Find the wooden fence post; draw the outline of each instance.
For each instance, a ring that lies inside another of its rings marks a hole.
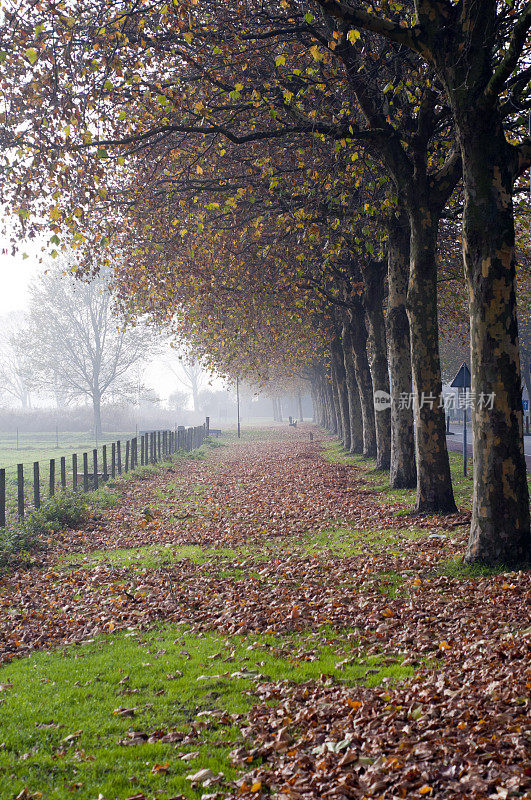
[[[98,452],[97,448],[93,450],[93,489],[96,490],[99,488],[98,471]]]
[[[116,446],[114,442],[111,445],[111,476],[114,480],[116,473]]]
[[[210,418],[208,415],[205,420],[205,427],[207,437],[209,435],[210,425]]]
[[[158,460],[160,461],[162,457],[161,446],[161,431],[158,431],[157,434],[158,455]]]
[[[20,518],[24,518],[24,483],[23,464],[17,464],[17,496],[18,514]]]
[[[0,528],[5,528],[6,520],[6,488],[5,473],[5,469],[1,468],[0,471]]]
[[[108,479],[108,471],[107,450],[107,446],[103,444],[102,448],[103,470],[103,480],[105,483]]]
[[[73,492],[76,492],[78,487],[77,480],[78,471],[77,462],[77,454],[72,454],[72,469],[73,473],[72,478],[72,486]]]
[[[33,483],[34,505],[35,509],[40,509],[40,476],[39,463],[37,460],[33,465]]]
[[[50,459],[49,478],[49,497],[53,497],[55,493],[55,459]]]
[[[88,464],[88,453],[84,451],[83,456],[83,490],[85,493],[89,491]]]
[[[60,460],[61,485],[62,489],[66,489],[67,484],[66,475],[66,458],[64,455]]]
[[[117,471],[120,476],[122,472],[121,451],[121,442],[119,439],[116,444],[117,444]]]
[[[125,458],[125,462],[124,467],[125,465],[125,472],[126,474],[129,470],[130,448],[130,441],[126,440]]]

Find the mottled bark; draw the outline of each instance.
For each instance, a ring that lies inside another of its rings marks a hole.
[[[406,215],[403,211],[398,218],[392,220],[389,226],[388,254],[388,292],[387,337],[390,380],[391,408],[391,441],[390,484],[391,488],[414,488],[417,481],[413,408],[404,398],[408,398],[412,391],[412,381],[409,324],[406,308],[407,289],[409,280],[410,242],[410,226]]]
[[[372,378],[367,353],[367,332],[365,324],[365,314],[361,304],[359,308],[349,309],[349,320],[348,324],[352,349],[352,355],[359,392],[362,414],[363,436],[363,454],[367,457],[375,457],[377,452]]]
[[[363,426],[361,406],[359,389],[356,376],[353,355],[353,350],[350,331],[348,325],[343,325],[342,332],[342,342],[348,399],[350,422],[350,438],[351,436],[350,449],[350,453],[363,453],[364,448],[363,435]]]
[[[377,453],[376,469],[388,470],[390,466],[391,436],[391,412],[390,405],[385,406],[377,401],[383,397],[389,396],[390,390],[384,310],[386,262],[371,261],[362,265],[363,280],[365,285],[363,302],[366,311],[369,337],[369,349],[371,356],[370,366],[373,383]]]
[[[521,379],[516,312],[513,195],[514,181],[526,162],[525,147],[520,150],[507,143],[501,108],[512,109],[512,101],[500,100],[510,80],[516,87],[515,76],[519,57],[529,37],[527,23],[515,35],[518,24],[526,21],[527,7],[520,20],[516,14],[511,44],[505,53],[506,65],[494,64],[492,43],[499,30],[499,4],[494,0],[485,0],[481,3],[450,4],[424,2],[419,10],[418,22],[423,32],[423,54],[435,67],[443,83],[453,114],[462,159],[464,199],[463,226],[463,254],[470,301],[472,393],[476,395],[472,413],[474,454],[474,498],[467,561],[491,564],[513,564],[531,560],[531,538],[527,478],[523,447],[523,416],[521,398]],[[493,409],[486,407],[485,398],[494,394]]]
[[[436,247],[438,218],[433,210],[419,198],[418,206],[410,211],[411,233],[410,274],[407,298],[407,310],[410,328],[411,346],[411,358],[415,407],[417,467],[417,491],[416,508],[417,512],[440,513],[452,513],[456,511],[446,441],[445,416],[444,409],[440,404],[442,389],[438,337],[436,273]]]
[[[465,205],[463,217],[463,250],[470,300],[472,393],[476,399],[472,413],[474,446],[474,494],[471,527],[466,560],[492,564],[506,563],[513,564],[531,560],[531,541],[527,476],[523,445],[523,413],[521,397],[521,372],[518,341],[515,284],[514,222],[512,201],[514,166],[500,121],[484,119],[472,114],[471,124],[463,120],[460,135],[464,166]],[[494,396],[492,410],[483,399]]]
[[[350,422],[349,403],[342,345],[340,337],[338,335],[331,344],[332,366],[337,388],[339,412],[341,419],[341,434],[340,438],[343,445],[349,452],[351,447]]]

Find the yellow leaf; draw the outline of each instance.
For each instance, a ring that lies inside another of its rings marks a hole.
[[[310,48],[310,52],[315,61],[319,61],[323,60],[323,55],[316,44]]]
[[[277,56],[275,60],[276,67],[277,66],[285,65],[285,61],[286,61],[284,56]]]
[[[58,221],[59,220],[61,215],[60,210],[57,206],[54,206],[50,211],[50,216],[54,221]]]
[[[203,173],[203,168],[202,170],[201,166],[197,165],[196,168],[196,170],[197,174],[202,175]]]
[[[347,38],[350,43],[353,44],[358,40],[360,39],[360,35],[359,31],[355,29],[351,29],[347,34]]]
[[[262,787],[262,785],[261,781],[256,781],[252,784],[251,788],[251,792],[255,793],[256,792],[260,791]]]
[[[193,36],[194,35],[190,32],[188,32],[183,34],[183,37],[188,44],[190,44],[192,40]]]
[[[419,793],[422,795],[425,795],[432,792],[432,787],[430,787],[430,786],[426,784],[419,789]]]
[[[32,65],[35,63],[38,57],[38,54],[35,48],[28,48],[25,54],[27,59],[30,63]]]

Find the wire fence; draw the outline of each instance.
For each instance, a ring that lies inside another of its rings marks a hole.
[[[193,427],[180,426],[175,429],[142,431],[130,438],[117,440],[83,452],[42,461],[33,461],[32,469],[20,462],[16,466],[16,475],[10,475],[5,468],[0,468],[0,528],[4,528],[11,522],[20,521],[32,509],[38,510],[46,500],[65,490],[88,492],[96,490],[108,481],[139,467],[153,465],[168,459],[179,451],[189,452],[201,447],[209,433],[209,418],[204,424]]]

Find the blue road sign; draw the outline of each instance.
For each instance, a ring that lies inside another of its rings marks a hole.
[[[470,371],[468,367],[464,361],[459,370],[452,381],[450,385],[453,388],[470,388],[471,384],[471,376]]]

